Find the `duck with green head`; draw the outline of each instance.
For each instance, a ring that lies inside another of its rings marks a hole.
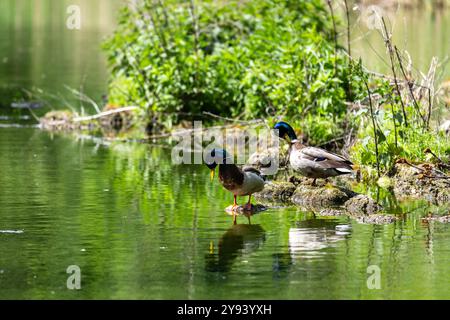
[[[279,137],[284,139],[289,138],[290,145],[289,154],[289,162],[294,171],[298,172],[304,176],[313,179],[313,185],[315,185],[316,179],[332,177],[347,174],[353,173],[352,162],[342,156],[338,155],[317,147],[311,147],[303,145],[298,139],[296,134],[292,127],[287,122],[278,122],[274,127],[277,132]]]
[[[245,166],[242,169],[235,165],[232,158],[225,150],[216,148],[210,151],[210,160],[206,159],[206,164],[211,171],[211,179],[213,179],[216,166],[219,166],[219,180],[223,187],[232,193],[234,197],[233,212],[238,206],[236,198],[239,196],[249,196],[248,201],[243,210],[252,210],[251,199],[252,194],[261,191],[264,187],[264,179],[259,171],[253,167]]]

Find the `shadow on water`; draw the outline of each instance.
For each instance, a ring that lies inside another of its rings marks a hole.
[[[217,253],[215,247],[211,246],[210,252],[206,257],[206,270],[212,272],[226,272],[230,270],[237,257],[247,255],[260,248],[265,240],[265,231],[259,224],[235,224],[224,233],[220,239],[218,244]]]

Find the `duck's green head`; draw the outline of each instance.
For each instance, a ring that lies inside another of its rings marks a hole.
[[[218,166],[217,165],[226,163],[226,160],[228,156],[227,152],[223,149],[213,148],[205,158],[205,163],[207,167],[211,170],[210,176],[212,181],[214,177],[215,168]]]
[[[279,137],[284,139],[286,135],[289,136],[289,137],[291,141],[296,140],[297,140],[297,135],[296,135],[294,130],[293,129],[288,123],[284,122],[277,122],[273,128],[277,133]]]

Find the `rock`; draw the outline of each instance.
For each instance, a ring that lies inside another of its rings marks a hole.
[[[369,215],[359,216],[355,219],[360,223],[369,224],[389,224],[395,222],[398,218],[392,215],[378,214],[373,214]]]
[[[356,194],[352,191],[344,188],[329,185],[322,187],[316,187],[304,185],[299,185],[292,196],[291,201],[296,204],[308,208],[331,207],[341,206],[348,200]]]
[[[340,209],[327,208],[320,211],[318,213],[319,216],[339,216],[344,215],[346,214],[344,210]]]
[[[394,184],[394,192],[398,198],[403,198],[407,197],[425,199],[436,204],[441,204],[450,202],[450,178],[442,173],[441,171],[436,169],[434,165],[427,163],[414,165],[403,162],[401,163],[396,163],[392,172]]]
[[[264,189],[261,191],[253,195],[257,198],[269,200],[289,201],[295,190],[295,186],[289,182],[283,182],[273,181],[265,184]]]
[[[348,213],[349,213],[353,216],[371,215],[377,213],[383,208],[372,199],[365,195],[359,194],[346,201],[344,206]]]
[[[267,207],[263,205],[259,204],[252,204],[251,209],[251,210],[246,209],[243,205],[240,205],[235,208],[233,208],[233,205],[231,205],[225,208],[225,211],[229,213],[249,214],[253,214],[267,210]]]
[[[75,128],[75,125],[73,121],[74,116],[73,113],[67,110],[63,110],[61,111],[51,111],[45,114],[44,117],[40,118],[40,127],[44,129],[51,130],[71,130]]]

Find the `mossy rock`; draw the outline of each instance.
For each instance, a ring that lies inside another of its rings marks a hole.
[[[321,209],[317,214],[320,216],[339,216],[346,215],[346,214],[345,210],[342,209],[332,208]]]
[[[295,190],[295,186],[289,182],[285,182],[273,181],[265,184],[264,188],[262,191],[255,194],[254,195],[256,198],[274,201],[289,201]]]
[[[356,194],[352,191],[344,188],[328,185],[322,187],[318,187],[303,185],[299,185],[292,196],[291,201],[295,204],[304,207],[312,208],[325,207],[334,207],[341,206],[352,197]]]
[[[449,177],[444,175],[441,171],[436,169],[435,165],[424,163],[426,164],[413,165],[405,163],[397,163],[391,173],[394,183],[393,191],[400,198],[410,197],[413,198],[425,199],[433,203],[437,204],[450,203],[450,181]]]
[[[382,210],[382,207],[371,198],[365,195],[359,194],[346,201],[344,206],[346,210],[350,215],[355,216],[371,215],[377,213]]]
[[[225,208],[225,212],[232,214],[242,214],[244,215],[248,214],[252,215],[267,210],[267,207],[263,205],[259,204],[252,204],[251,206],[251,210],[247,209],[244,205],[240,205],[236,207],[233,207],[233,205],[231,205]]]
[[[49,130],[73,130],[76,126],[73,120],[74,119],[74,115],[71,111],[67,110],[59,110],[57,111],[51,111],[47,113],[39,119],[41,128]]]

